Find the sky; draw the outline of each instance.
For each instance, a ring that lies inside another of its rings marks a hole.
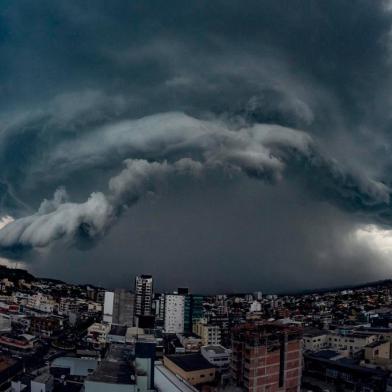
[[[2,0],[0,6],[0,259],[8,265],[23,266],[36,275],[110,287],[132,287],[135,274],[153,274],[159,291],[188,286],[192,292],[263,291],[280,292],[360,283],[392,277],[392,2],[384,0],[250,0],[146,1]]]

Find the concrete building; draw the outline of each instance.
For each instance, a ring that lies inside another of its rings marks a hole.
[[[102,346],[106,345],[107,341],[107,337],[110,331],[111,327],[109,324],[95,323],[94,322],[87,330],[87,341],[90,343],[98,346]]]
[[[108,291],[106,291],[104,297],[104,304],[103,317],[103,321],[111,324],[113,321],[114,301],[114,292]]]
[[[4,314],[0,314],[0,333],[9,332],[11,332],[12,329],[11,324],[11,319],[9,315]]]
[[[315,330],[309,330],[304,332],[303,337],[303,347],[304,351],[313,351],[313,352],[322,350],[329,347],[329,334],[327,331],[314,329]]]
[[[374,334],[370,333],[364,333],[355,332],[351,333],[347,333],[343,334],[337,333],[330,334],[328,337],[328,347],[333,350],[340,351],[347,351],[351,355],[363,349],[368,345],[378,340],[378,336]]]
[[[217,325],[208,324],[205,319],[198,320],[193,326],[193,332],[197,335],[202,339],[202,343],[204,346],[211,345],[219,345],[221,342],[221,328]]]
[[[171,294],[167,294],[165,297],[165,304],[164,329],[166,333],[184,333],[184,314],[185,298],[183,295]]]
[[[151,275],[139,275],[141,276],[136,276],[135,281],[135,316],[148,316],[152,315],[153,288],[153,280]]]
[[[163,362],[164,366],[179,377],[180,379],[184,380],[193,385],[198,385],[214,381],[216,373],[216,368],[212,365],[199,353],[193,354],[184,354],[163,356]]]
[[[255,300],[250,304],[250,309],[248,310],[252,313],[257,312],[261,312],[262,308],[261,303],[259,301]]]
[[[365,346],[365,352],[364,354],[365,362],[378,366],[383,367],[392,367],[391,358],[391,342],[384,340],[379,340],[381,341],[376,341]]]
[[[31,382],[31,392],[52,392],[54,387],[54,380],[53,376],[47,373],[42,373],[44,374],[39,375],[33,380]]]
[[[64,357],[59,357],[54,359],[50,366],[50,373],[55,377],[59,378],[63,375],[67,375],[85,377],[87,376],[96,370],[98,364],[98,360],[90,358]]]
[[[212,365],[217,367],[221,371],[229,369],[231,357],[231,350],[226,348],[221,345],[210,345],[201,347],[201,355]]]
[[[129,327],[134,326],[134,313],[135,295],[129,291],[124,289],[116,289],[114,293],[113,316],[112,324],[123,325]]]
[[[85,392],[148,392],[154,390],[154,374],[153,369],[154,359],[154,351],[151,345],[147,346],[135,344],[135,354],[136,358],[133,362],[133,349],[122,344],[112,344],[105,358],[100,364],[94,373],[90,374],[86,379],[84,383]]]
[[[197,392],[197,389],[185,380],[180,378],[164,366],[161,362],[157,362],[154,367],[155,381],[155,389],[159,392]]]
[[[232,330],[232,348],[231,371],[232,376],[237,385],[243,388],[247,391],[279,391],[296,392],[300,389],[302,365],[301,362],[302,355],[301,350],[302,332],[299,328],[295,327],[269,323],[255,323],[251,324],[240,325]]]
[[[103,319],[104,322],[112,324],[129,326],[130,327],[134,326],[134,311],[135,295],[129,291],[124,289],[116,289],[114,292],[108,291],[105,292],[104,306]]]

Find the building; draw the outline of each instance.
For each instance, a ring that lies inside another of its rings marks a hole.
[[[55,333],[60,331],[62,327],[62,319],[55,317],[30,317],[30,325],[29,330],[31,334],[36,335],[42,337],[52,337]]]
[[[304,351],[319,351],[321,350],[329,347],[329,333],[325,330],[311,329],[313,330],[308,330],[304,332],[303,337],[303,347]]]
[[[83,377],[87,376],[96,370],[98,363],[98,359],[89,358],[67,357],[59,357],[54,359],[50,366],[50,373],[57,378],[59,378],[64,375]]]
[[[39,375],[33,380],[31,380],[31,383],[30,387],[31,392],[52,392],[54,387],[54,379],[52,375],[48,373],[44,373]]]
[[[201,353],[204,358],[211,364],[217,367],[221,371],[228,370],[230,365],[231,354],[231,350],[227,349],[221,345],[210,345],[201,347]]]
[[[140,316],[148,316],[152,315],[153,288],[153,280],[151,275],[139,275],[141,276],[136,276],[135,281],[135,316],[139,317]]]
[[[109,333],[111,328],[109,324],[93,323],[87,330],[87,341],[91,344],[98,346],[102,346],[106,345],[107,341],[107,337]]]
[[[121,343],[125,344],[126,342],[127,328],[126,326],[112,325],[110,330],[107,336],[107,342],[110,343]]]
[[[204,317],[204,309],[203,305],[204,301],[204,296],[192,294],[185,295],[184,318],[184,333],[191,333],[193,324]]]
[[[134,326],[134,311],[135,295],[129,291],[124,289],[116,289],[114,292],[108,291],[105,292],[104,306],[103,319],[104,322],[112,324],[130,326],[128,327]]]
[[[364,354],[365,362],[378,366],[383,367],[389,367],[392,365],[391,356],[391,342],[386,340],[380,340],[369,344],[365,346],[365,350]]]
[[[163,362],[164,366],[179,377],[180,379],[184,380],[193,385],[199,385],[205,383],[212,382],[215,380],[216,368],[212,365],[199,353],[193,354],[184,354],[163,356]]]
[[[112,324],[122,325],[130,327],[134,326],[134,313],[135,295],[129,291],[124,289],[116,289],[114,293],[113,316]]]
[[[113,322],[114,302],[114,292],[109,291],[105,291],[104,300],[103,317],[103,321],[107,323],[111,323]]]
[[[240,325],[234,328],[232,334],[232,349],[231,370],[232,376],[237,385],[242,387],[247,391],[281,391],[294,392],[299,391],[301,380],[301,372],[302,368],[301,361],[302,356],[301,352],[302,332],[299,328],[291,326],[269,323],[253,323],[249,324]]]
[[[36,348],[37,340],[34,336],[26,334],[20,334],[7,333],[0,335],[0,346],[3,347],[12,352],[28,353],[33,351]]]
[[[204,346],[211,345],[219,345],[221,342],[221,328],[217,325],[208,324],[205,319],[198,320],[193,326],[193,332],[197,335],[202,339],[202,343]]]
[[[324,350],[314,353],[310,352],[304,353],[304,375],[314,379],[318,379],[324,383],[328,383],[333,384],[336,390],[355,391],[370,391],[377,392],[386,390],[389,377],[389,372],[381,369],[377,367],[371,368],[359,365],[357,361],[351,358],[348,358],[336,351],[330,350]]]
[[[352,355],[359,351],[363,349],[368,345],[378,340],[378,336],[372,333],[360,332],[342,333],[333,333],[328,336],[328,347],[333,350],[342,351],[348,351]]]
[[[195,392],[195,388],[189,383],[183,379],[181,379],[168,369],[160,362],[155,363],[154,371],[155,387],[158,392]]]
[[[166,294],[165,297],[165,305],[164,328],[165,333],[184,333],[184,316],[185,298],[183,295],[173,294]]]
[[[0,314],[0,333],[9,332],[11,332],[12,329],[11,324],[11,317],[8,315],[4,314]]]
[[[136,342],[135,349],[135,359],[132,348],[122,344],[112,344],[105,358],[93,373],[88,375],[84,383],[85,392],[148,392],[154,390],[154,356],[155,352],[151,344],[139,346]]]

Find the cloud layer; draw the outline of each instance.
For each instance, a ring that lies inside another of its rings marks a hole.
[[[182,266],[194,276],[182,276],[190,285],[203,286],[194,265],[213,265],[223,274],[219,285],[239,288],[258,285],[236,268],[248,258],[261,285],[268,283],[276,265],[287,272],[276,281],[275,288],[291,285],[289,277],[296,276],[299,285],[332,283],[338,269],[342,281],[349,281],[355,265],[357,280],[389,274],[387,256],[381,255],[369,241],[360,245],[355,234],[371,225],[388,230],[391,223],[391,77],[391,9],[389,1],[358,0],[354,1],[278,0],[252,1],[246,4],[233,0],[191,2],[171,1],[161,4],[122,1],[110,6],[104,1],[15,2],[5,0],[0,7],[0,209],[1,223],[0,246],[4,255],[30,260],[39,273],[62,271],[70,279],[88,277],[87,269],[94,266],[97,281],[106,274],[105,265],[114,247],[123,249],[115,254],[122,276],[150,269],[170,287],[176,280],[165,273]],[[306,279],[294,274],[299,266],[313,278]],[[181,239],[169,234],[181,226]],[[231,278],[234,273],[243,284],[235,285]],[[203,288],[214,291],[214,281]],[[156,217],[149,225],[151,210]],[[139,269],[136,259],[144,260]]]

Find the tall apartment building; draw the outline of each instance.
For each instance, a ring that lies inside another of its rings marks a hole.
[[[103,317],[103,321],[112,324],[130,326],[134,326],[134,311],[135,295],[129,291],[124,289],[117,289],[113,292],[105,291],[104,308]]]
[[[164,329],[166,333],[184,333],[184,320],[185,298],[183,295],[173,294],[166,294],[165,297],[164,325]]]
[[[134,326],[134,313],[135,295],[131,292],[127,290],[123,289],[116,289],[114,297],[113,320],[113,324],[123,325],[131,327]]]
[[[152,315],[153,288],[153,280],[151,275],[139,275],[141,276],[136,276],[135,281],[135,316],[148,316]]]
[[[193,323],[194,323],[204,317],[204,309],[203,305],[204,301],[204,296],[200,295],[191,294],[187,294],[185,297],[184,323],[184,332],[188,333],[192,332]]]
[[[300,386],[302,366],[301,346],[302,336],[302,331],[297,327],[268,323],[252,323],[238,326],[233,329],[232,336],[232,349],[231,370],[232,376],[236,383],[247,391],[256,392],[265,392],[269,391],[280,392],[296,392],[300,390]]]
[[[105,291],[104,298],[103,317],[103,321],[107,323],[112,323],[113,321],[114,300],[114,292],[109,291]]]

